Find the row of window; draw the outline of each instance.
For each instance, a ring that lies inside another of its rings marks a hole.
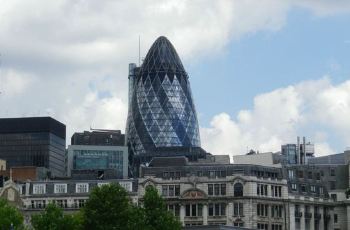
[[[324,175],[324,171],[316,172],[309,171],[305,173],[301,170],[297,170],[296,173],[298,178],[312,179],[321,180],[321,176],[322,178]],[[288,175],[290,179],[294,179],[295,177],[295,170],[289,169],[288,171]],[[329,171],[329,175],[331,176],[335,176],[336,174],[335,170],[334,168],[330,168]]]
[[[299,184],[299,191],[304,192],[308,192],[308,191],[312,193],[316,193],[317,192],[317,188],[318,188],[318,192],[320,195],[324,194],[324,188],[322,186],[318,187],[314,185],[311,185],[309,186],[305,184],[301,184],[300,186]],[[294,183],[291,184],[291,189],[294,191],[298,191],[298,185]],[[309,187],[309,191],[308,189]]]
[[[46,208],[47,202],[46,200],[32,200],[31,203],[31,208],[34,209],[42,209]],[[80,208],[84,207],[86,200],[84,199],[74,199],[74,202],[71,208]],[[62,208],[68,208],[68,201],[65,199],[61,200],[54,200],[51,202]]]
[[[271,192],[271,196],[274,197],[282,197],[282,186],[271,185],[270,188]],[[265,184],[258,184],[257,187],[257,195],[260,196],[268,196],[268,188],[269,186]]]
[[[204,176],[208,176],[210,178],[224,178],[227,176],[227,172],[223,170],[210,170],[209,169],[208,174],[202,171],[198,171],[190,173],[188,172],[186,176],[190,176],[191,175],[200,177]],[[254,170],[253,169],[252,174],[258,177],[262,177],[266,178],[277,179],[279,173],[275,172],[274,172]],[[172,172],[163,172],[163,178],[170,179],[180,179],[181,175],[181,171],[174,171]],[[245,170],[239,169],[234,169],[233,175],[234,174],[243,174]]]
[[[278,173],[276,172],[263,171],[257,170],[253,170],[252,173],[254,175],[257,177],[263,177],[267,178],[276,179],[278,178]]]
[[[208,215],[211,216],[225,216],[226,214],[226,203],[209,203],[208,206]]]
[[[188,172],[187,171],[186,176],[191,176],[191,175],[200,177],[207,176],[210,178],[224,178],[227,176],[227,172],[223,170],[209,170],[208,173],[204,172],[205,171]],[[251,173],[257,177],[262,177],[266,178],[277,179],[278,177],[278,173],[276,172],[253,170]],[[171,172],[163,172],[163,178],[168,179],[172,179],[179,180],[181,177],[181,172],[179,171],[173,171]],[[241,169],[234,169],[232,174],[243,174],[245,170]]]
[[[209,196],[213,196],[226,195],[226,184],[208,184],[208,194]]]
[[[169,197],[179,196],[180,194],[180,185],[162,185],[162,196]]]
[[[271,213],[270,217],[275,218],[282,218],[283,212],[283,206],[281,205],[271,205],[270,209]],[[269,206],[268,204],[264,204],[258,203],[257,206],[257,215],[263,217],[268,217],[269,215]]]
[[[226,184],[222,183],[223,184],[208,184],[208,195],[211,196],[220,196],[226,195]],[[239,197],[243,196],[243,184],[241,183],[235,183],[234,186],[234,195],[235,197]]]
[[[208,184],[208,195],[211,196],[225,196],[226,194],[226,184],[224,183],[220,183],[222,184],[216,183],[218,184]],[[180,194],[180,185],[162,185],[162,196],[167,197],[172,197],[179,196]],[[237,197],[243,196],[243,185],[240,183],[235,183],[234,188],[234,196]]]
[[[167,179],[171,179],[178,180],[181,178],[181,172],[179,171],[174,171],[172,172],[163,172],[163,178]],[[211,178],[222,178],[226,177],[226,171],[220,170],[213,170],[208,172],[208,177]],[[198,171],[194,173],[192,173],[192,175],[200,177],[204,176],[204,172],[202,171]],[[190,173],[186,173],[189,174],[185,176],[190,176]]]
[[[75,184],[75,192],[78,193],[88,193],[89,191],[89,184],[87,183],[79,183]],[[46,184],[33,184],[33,194],[46,194]],[[54,184],[54,193],[58,194],[59,193],[67,193],[67,184]]]
[[[316,206],[314,206],[314,214],[318,214],[320,213],[320,209],[322,209],[322,207]],[[312,207],[311,207],[307,205],[305,205],[305,212],[308,213],[310,212]],[[301,208],[300,205],[295,205],[295,211],[297,212],[301,212]],[[327,209],[323,209],[323,212],[326,213],[327,213],[328,210]]]
[[[257,229],[262,230],[269,230],[268,225],[269,227],[268,223],[257,223]],[[282,230],[282,224],[271,224],[271,230]]]
[[[208,216],[226,216],[226,203],[209,203],[208,206]],[[203,204],[187,204],[185,207],[185,213],[186,217],[199,217],[203,215]],[[239,202],[237,202],[233,204],[233,216],[236,217],[240,217],[244,216],[243,207],[243,203]],[[179,216],[180,208],[181,207],[177,204],[173,205],[168,205],[168,210],[172,212],[175,216]]]
[[[75,186],[75,193],[88,193],[89,191],[89,183],[76,183]],[[46,184],[33,184],[33,189],[32,191],[34,195],[42,194],[46,194]],[[54,184],[54,193],[57,194],[62,194],[67,193],[67,189],[68,185],[66,184],[61,183],[59,184]],[[120,185],[127,191],[131,192],[132,190],[132,182],[119,182]],[[100,182],[102,183],[97,183],[97,186],[100,187],[103,185],[106,185],[110,183],[108,182]]]

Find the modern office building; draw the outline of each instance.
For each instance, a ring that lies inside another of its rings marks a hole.
[[[314,144],[307,142],[306,141],[305,137],[303,137],[303,142],[300,142],[300,138],[298,136],[297,139],[297,143],[295,144],[286,144],[281,146],[281,153],[284,158],[283,159],[283,163],[290,164],[307,164],[308,161],[314,157],[314,152],[315,154],[314,148]]]
[[[68,148],[67,176],[72,176],[72,169],[77,173],[81,171],[92,170],[98,171],[102,171],[100,176],[104,175],[104,170],[110,169],[113,170],[114,178],[120,178],[120,179],[128,177],[128,148],[125,146],[109,146],[87,145],[69,145]],[[92,171],[92,175],[94,172]]]
[[[66,126],[50,117],[32,117],[28,118],[4,118],[0,119],[0,158],[6,160],[8,169],[17,166],[30,166],[43,167],[48,169],[52,176],[61,176],[65,174],[65,152]]]
[[[134,64],[129,64],[129,112],[127,120],[126,133],[126,142],[132,156],[141,157],[155,152],[158,148],[177,147],[193,148],[200,147],[200,140],[196,110],[191,93],[189,78],[175,49],[166,37],[159,37],[154,43],[148,52],[142,64],[139,68]],[[178,153],[184,151],[179,149]],[[161,151],[157,151],[161,154]]]
[[[74,133],[71,139],[71,145],[68,146],[67,157],[67,176],[71,177],[86,178],[90,175],[92,180],[97,178],[95,177],[103,177],[106,175],[115,178],[123,179],[128,177],[128,149],[125,145],[125,135],[119,130],[94,130],[91,132],[85,131],[81,133]]]

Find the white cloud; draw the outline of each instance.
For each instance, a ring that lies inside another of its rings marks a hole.
[[[315,143],[316,155],[334,154],[335,150],[329,145],[329,138],[340,138],[339,143],[343,146],[337,146],[338,151],[345,149],[345,147],[350,145],[350,141],[348,133],[350,132],[350,80],[344,82],[339,84],[332,84],[329,79],[326,77],[321,79],[312,81],[306,81],[270,92],[256,96],[254,100],[254,106],[252,110],[243,110],[239,112],[236,118],[232,118],[227,114],[220,114],[214,117],[210,127],[202,128],[201,131],[202,142],[205,148],[214,153],[221,154],[230,154],[234,155],[246,153],[248,147],[262,152],[269,151],[279,151],[282,143],[294,143],[297,135],[303,135],[303,132],[312,133],[310,137]]]
[[[332,6],[326,1],[311,1],[247,0],[195,0],[191,1],[179,0],[112,1],[106,0],[95,1],[91,0],[82,1],[59,0],[55,1],[33,0],[0,0],[0,49],[2,61],[0,80],[0,88],[3,92],[0,97],[1,106],[0,117],[50,115],[67,124],[68,136],[74,131],[80,131],[92,125],[96,128],[107,128],[124,129],[127,109],[127,66],[129,62],[136,62],[138,54],[138,36],[141,35],[141,48],[143,57],[152,42],[161,34],[169,37],[186,63],[224,51],[230,40],[265,30],[275,31],[284,26],[289,10],[296,6],[307,7],[317,14],[322,15],[329,9],[331,13],[350,9],[344,0],[336,7]],[[241,136],[241,130],[250,129],[254,126],[261,127],[255,132],[261,135],[269,134],[280,130],[275,127],[271,131],[272,123],[259,105],[263,104],[271,111],[277,110],[275,103],[301,103],[296,95],[289,97],[296,90],[291,88],[282,92],[273,92],[271,96],[256,98],[256,111],[241,111],[238,124],[233,124],[234,129],[230,135]],[[283,111],[288,117],[270,112],[274,119],[283,121],[282,128],[293,131],[293,125],[302,120],[297,109],[285,107]],[[274,146],[279,143],[280,133],[276,133],[276,138],[267,139],[260,136],[259,143],[270,143]],[[244,132],[245,142],[250,145],[250,140],[258,135]],[[230,118],[222,115],[217,118],[217,122],[224,121],[230,124]],[[222,137],[229,134],[222,130]],[[224,146],[227,140],[223,139],[221,145]],[[233,148],[229,147],[224,150],[229,151]]]
[[[32,84],[35,82],[35,77],[31,75],[24,73],[19,72],[15,70],[10,69],[0,73],[2,77],[0,79],[0,90],[1,94],[3,94],[6,99],[11,99],[12,97],[21,95],[25,94],[25,92],[30,86]]]

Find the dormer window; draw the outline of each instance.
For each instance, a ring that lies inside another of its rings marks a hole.
[[[54,193],[67,193],[67,184],[55,184],[54,187]]]
[[[88,193],[89,191],[89,184],[87,183],[77,183],[76,186],[76,193]]]
[[[46,192],[46,184],[33,184],[33,194],[45,194]]]

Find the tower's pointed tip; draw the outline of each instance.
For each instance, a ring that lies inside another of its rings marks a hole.
[[[175,49],[169,40],[164,36],[159,36],[152,45],[145,58],[141,68],[145,71],[158,71],[171,69],[175,72],[185,72],[184,68],[178,55]]]
[[[165,36],[159,36],[154,42],[153,44],[162,43],[167,43],[171,44],[171,43],[167,37]]]

